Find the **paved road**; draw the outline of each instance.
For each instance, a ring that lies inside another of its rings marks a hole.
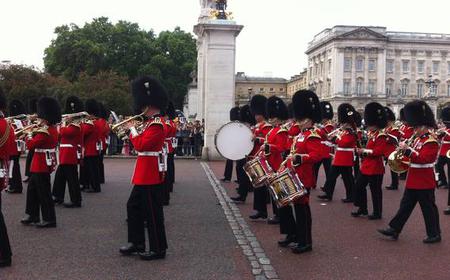
[[[250,194],[245,204],[239,205],[240,210],[261,244],[281,279],[318,279],[323,280],[356,279],[450,279],[450,267],[447,263],[450,259],[450,216],[440,216],[443,239],[441,244],[423,245],[422,240],[425,236],[425,227],[418,204],[398,241],[394,242],[381,237],[376,231],[377,228],[385,227],[398,209],[403,187],[398,191],[384,191],[384,218],[380,221],[368,221],[367,219],[350,217],[351,205],[341,203],[340,198],[344,197],[344,188],[341,180],[338,180],[335,197],[335,201],[325,204],[318,202],[315,197],[321,192],[317,190],[312,192],[313,237],[314,247],[313,252],[302,255],[293,255],[289,249],[280,249],[275,242],[281,238],[278,226],[267,225],[264,221],[257,222],[249,221],[247,217],[253,212],[252,207],[253,196]],[[441,214],[446,205],[447,199],[447,190],[436,190],[437,202]],[[218,178],[223,178],[224,162],[214,162],[209,164]],[[223,184],[230,196],[236,196],[234,183]],[[319,179],[319,186],[323,186],[324,178],[323,173]],[[385,180],[385,186],[390,179],[390,175],[386,175]],[[369,202],[369,211],[372,203]]]
[[[167,207],[165,213],[169,247],[167,258],[163,261],[145,262],[137,258],[123,257],[119,255],[118,248],[126,242],[126,210],[125,206],[130,190],[129,178],[133,168],[133,159],[111,159],[105,161],[107,182],[101,194],[84,194],[83,209],[71,209],[57,208],[58,228],[39,230],[35,228],[22,226],[19,221],[23,214],[25,202],[25,195],[12,195],[4,194],[4,212],[14,253],[12,267],[0,270],[0,279],[14,280],[45,279],[75,279],[79,280],[90,279],[125,279],[129,280],[146,279],[252,279],[251,272],[248,261],[244,258],[221,208],[199,161],[189,160],[177,160],[177,180],[171,205]]]

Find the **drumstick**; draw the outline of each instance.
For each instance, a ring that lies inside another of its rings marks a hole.
[[[296,224],[297,223],[297,219],[295,211],[295,207],[293,203],[291,201],[290,206],[293,213],[293,217]]]

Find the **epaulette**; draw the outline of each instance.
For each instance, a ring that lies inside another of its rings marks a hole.
[[[156,124],[163,126],[163,125],[162,121],[160,117],[157,117],[153,119],[149,124],[149,126]]]
[[[311,128],[310,133],[307,137],[308,138],[317,138],[321,139],[322,138],[318,132],[317,129],[312,129]]]
[[[387,134],[385,129],[381,129],[383,130],[380,130],[377,136],[378,137],[382,136],[386,136]]]
[[[93,120],[87,120],[83,123],[90,125],[94,125]]]
[[[289,131],[285,128],[283,127],[279,127],[281,128],[277,131],[277,134],[285,132],[287,133]]]
[[[69,126],[71,125],[76,127],[79,128],[80,128],[80,124],[78,123],[71,123]]]
[[[166,120],[165,124],[172,127],[172,122],[171,124],[170,120]]]
[[[429,138],[425,140],[424,144],[431,143],[438,143],[437,139],[431,134],[429,134],[428,137]]]
[[[48,126],[43,126],[39,128],[39,129],[34,132],[36,133],[41,133],[49,135],[50,134],[48,130]]]
[[[271,127],[272,129],[273,125],[267,122],[265,122],[262,127],[264,128],[267,127]]]

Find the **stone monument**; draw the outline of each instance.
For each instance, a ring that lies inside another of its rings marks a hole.
[[[221,126],[229,121],[229,111],[234,105],[236,39],[243,27],[232,20],[231,13],[226,11],[227,4],[227,0],[200,0],[201,9],[198,24],[194,26],[194,31],[197,36],[198,64],[197,75],[198,79],[197,84],[197,120],[205,120],[204,145],[202,158],[208,160],[216,160],[221,158],[215,147],[214,138],[217,131]]]

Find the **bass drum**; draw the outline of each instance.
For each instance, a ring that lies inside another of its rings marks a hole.
[[[224,125],[220,128],[215,136],[215,146],[220,155],[227,159],[232,160],[239,160],[244,158],[251,153],[254,146],[253,139],[253,134],[250,128],[244,124],[239,122],[231,122]]]

